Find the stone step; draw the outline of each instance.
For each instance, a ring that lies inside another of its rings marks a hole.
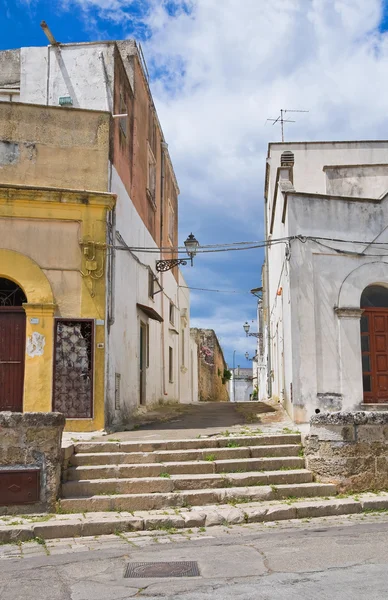
[[[169,477],[99,479],[72,481],[62,484],[62,498],[83,497],[105,494],[131,494],[154,493],[167,493],[184,490],[206,489],[230,487],[271,485],[282,484],[292,484],[311,483],[313,479],[312,473],[304,469],[292,471],[285,471],[238,473],[226,475],[214,474],[173,475]]]
[[[162,474],[177,475],[202,474],[210,474],[218,472],[227,472],[229,463],[227,462],[218,461],[222,465],[221,471],[217,471],[217,462],[203,461],[196,461],[194,462],[178,462],[143,464],[137,464],[91,465],[72,467],[66,470],[66,481],[73,481],[97,479],[112,478],[124,478],[157,477]],[[257,459],[252,461],[248,459],[243,459],[239,461],[232,460],[230,469],[233,471],[247,472],[256,470],[261,471],[267,471],[297,469],[304,469],[304,459],[300,457],[286,457],[282,459],[276,458]]]
[[[333,484],[313,483],[304,483],[300,484],[284,484],[268,486],[238,487],[198,490],[184,490],[179,492],[105,495],[96,495],[89,497],[67,498],[62,499],[60,503],[61,509],[67,512],[125,511],[148,510],[164,509],[170,507],[177,507],[202,506],[208,504],[215,504],[233,502],[266,501],[282,499],[291,497],[295,498],[321,496],[330,496],[336,494],[336,488]]]
[[[301,437],[299,433],[294,434],[282,434],[246,436],[239,436],[203,438],[179,440],[124,442],[109,441],[97,442],[77,442],[74,447],[76,453],[117,452],[145,452],[198,449],[221,448],[241,446],[296,444],[301,444]]]
[[[179,510],[177,515],[175,510],[154,511],[130,513],[126,512],[116,513],[109,512],[95,513],[62,514],[52,515],[46,520],[47,515],[42,515],[42,522],[36,522],[38,517],[19,517],[14,525],[0,519],[0,544],[13,543],[36,539],[45,540],[86,536],[106,535],[123,532],[140,532],[146,530],[162,530],[168,536],[167,530],[206,527],[247,523],[273,522],[282,520],[314,518],[358,514],[365,512],[388,510],[388,495],[383,492],[379,495],[373,494],[358,494],[356,499],[350,498],[311,499],[292,502],[255,502],[232,505],[205,505],[196,510]]]
[[[72,455],[70,461],[72,466],[91,465],[122,464],[145,464],[156,463],[204,461],[213,462],[217,460],[228,459],[238,459],[268,457],[281,457],[298,456],[301,450],[301,446],[294,444],[279,445],[251,446],[235,448],[223,448],[183,450],[158,451],[150,452],[111,452],[81,453]]]

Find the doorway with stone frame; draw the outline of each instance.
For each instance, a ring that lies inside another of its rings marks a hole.
[[[363,290],[360,306],[363,311],[361,318],[361,344],[364,404],[388,404],[388,288],[382,285],[370,285]]]
[[[15,282],[5,278],[0,278],[0,411],[23,412],[24,375],[25,365],[26,321],[26,315],[23,306],[27,301],[25,293]]]

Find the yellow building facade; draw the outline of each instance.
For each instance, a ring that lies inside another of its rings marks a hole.
[[[113,209],[115,201],[111,194],[102,193],[0,185],[0,291],[3,287],[1,314],[7,313],[8,327],[13,314],[10,296],[15,296],[15,288],[5,282],[12,282],[22,290],[26,301],[21,303],[25,316],[25,334],[12,337],[22,343],[24,338],[24,379],[22,400],[12,381],[12,373],[3,373],[3,394],[14,394],[10,406],[22,402],[22,411],[45,412],[58,409],[67,416],[67,429],[74,431],[91,431],[104,428],[105,325],[107,232],[107,212]],[[89,413],[82,410],[78,419],[76,402],[72,403],[72,394],[77,396],[78,407],[85,393],[85,385],[80,387],[79,377],[88,377]],[[12,359],[17,348],[5,343],[2,347],[1,369],[12,368],[17,361]],[[63,344],[57,330],[59,325],[75,338],[72,342]],[[89,332],[89,347],[85,346],[84,336],[80,331],[87,323]],[[61,389],[60,378],[67,378],[66,389]],[[62,369],[58,375],[59,363]],[[8,400],[4,396],[3,405]]]
[[[107,245],[109,214],[115,207],[115,195],[108,193],[109,138],[110,114],[99,111],[89,111],[0,102],[0,410],[44,412],[55,411],[63,412],[67,418],[66,429],[73,431],[91,431],[104,428],[107,270],[110,249]]]

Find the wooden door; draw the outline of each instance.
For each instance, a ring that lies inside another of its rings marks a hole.
[[[24,310],[18,307],[0,308],[0,411],[4,411],[23,412],[23,407],[24,372],[25,352],[26,318]]]
[[[362,358],[364,397],[364,403],[388,403],[388,309],[384,308],[369,308],[364,311],[361,320],[361,340]]]
[[[140,393],[139,398],[140,404],[145,404],[146,398],[146,379],[147,357],[147,327],[145,323],[141,322],[140,325],[140,337],[139,360],[139,377]]]

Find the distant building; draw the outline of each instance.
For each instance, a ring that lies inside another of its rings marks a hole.
[[[316,411],[355,411],[378,407],[388,409],[388,141],[354,141],[350,142],[310,142],[270,143],[268,151],[265,192],[265,217],[267,241],[284,240],[268,244],[263,275],[263,300],[259,312],[259,331],[264,332],[260,360],[267,362],[267,394],[282,403],[296,422],[307,422]],[[261,395],[263,383],[262,377],[258,388]]]
[[[222,349],[214,330],[209,329],[191,328],[191,336],[197,345],[198,359],[198,397],[200,401],[229,401],[228,387],[227,383],[230,376],[227,365],[225,361]]]
[[[239,366],[231,370],[232,376],[229,382],[229,394],[231,402],[244,402],[252,400],[253,388],[253,372],[252,368],[242,368]]]

